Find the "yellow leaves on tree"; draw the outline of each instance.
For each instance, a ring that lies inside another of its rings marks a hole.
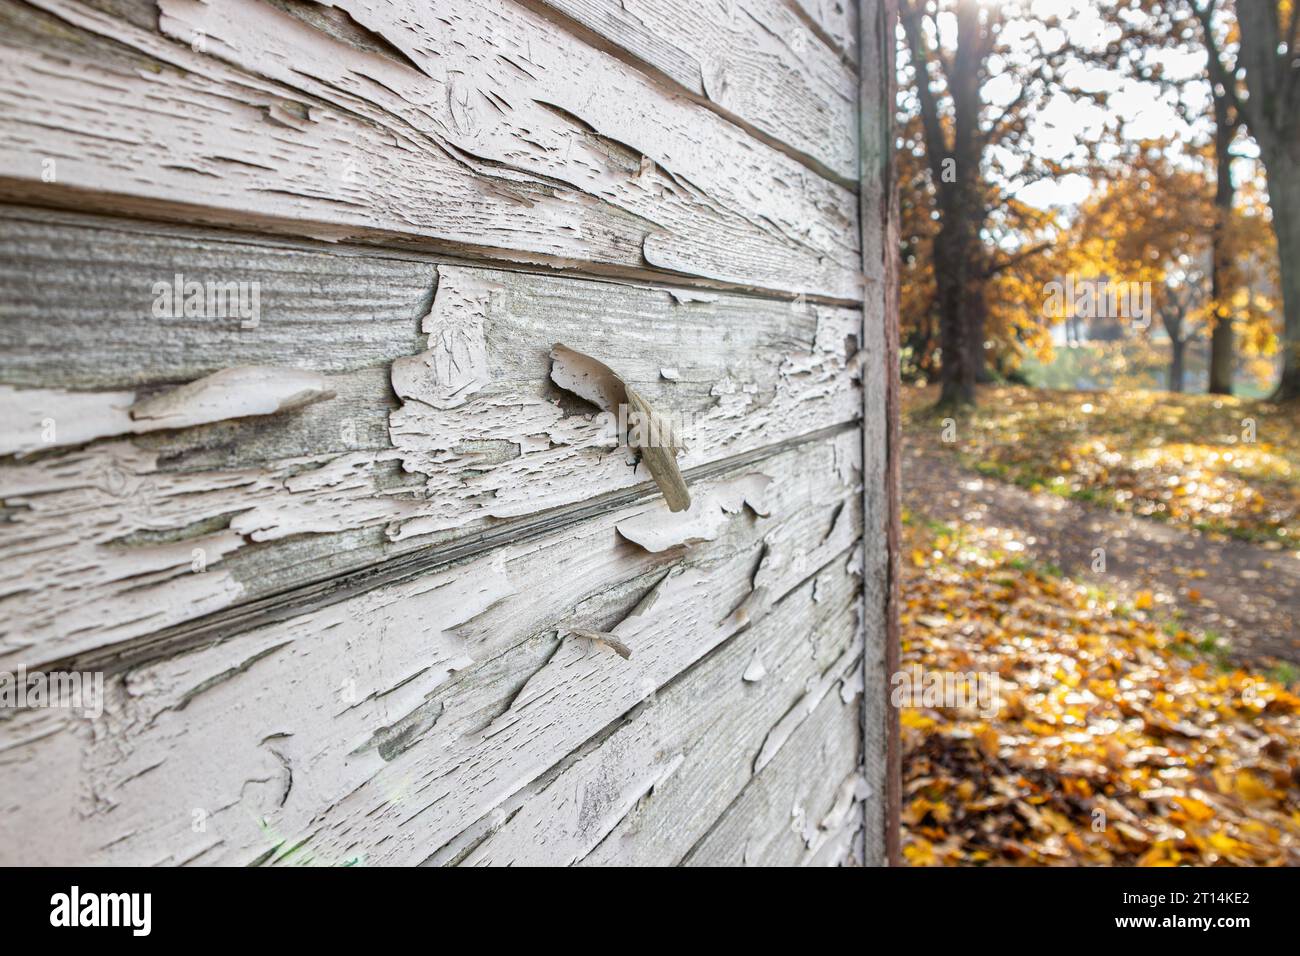
[[[1223,232],[1223,292],[1215,300],[1211,283],[1215,221],[1213,157],[1205,148],[1183,150],[1166,141],[1147,141],[1137,144],[1106,185],[1085,202],[1064,241],[1077,275],[1116,284],[1134,283],[1149,291],[1153,315],[1107,317],[1130,325],[1130,331],[1162,326],[1179,352],[1183,343],[1208,334],[1219,320],[1231,322],[1247,354],[1268,355],[1275,353],[1277,303],[1268,290],[1278,289],[1276,249],[1258,184],[1247,182],[1237,191],[1237,202]]]

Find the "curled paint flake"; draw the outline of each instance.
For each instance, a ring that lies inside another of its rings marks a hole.
[[[551,378],[559,386],[593,403],[607,413],[618,415],[621,405],[627,408],[629,417],[649,425],[643,430],[651,436],[651,443],[636,447],[667,502],[671,512],[687,511],[691,504],[689,492],[676,462],[676,456],[681,445],[668,416],[662,415],[606,365],[591,357],[557,343],[551,350],[552,365]]]
[[[129,416],[137,422],[148,422],[155,428],[180,428],[244,417],[274,414],[292,410],[335,396],[327,377],[318,373],[300,369],[257,366],[242,366],[223,370],[132,405]]]
[[[624,659],[630,659],[632,650],[619,639],[617,635],[606,632],[602,632],[581,628],[567,628],[567,635],[580,638],[608,647]]]

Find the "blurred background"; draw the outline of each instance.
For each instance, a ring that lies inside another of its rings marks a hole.
[[[904,669],[894,702],[903,708],[905,857],[914,865],[1062,864],[1269,865],[1300,863],[1300,759],[1296,689],[1300,670],[1300,361],[1300,18],[1290,0],[898,0],[898,153],[901,206],[901,372],[904,385]],[[961,691],[997,686],[995,708]]]

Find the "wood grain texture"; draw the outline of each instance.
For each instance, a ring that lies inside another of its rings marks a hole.
[[[850,62],[856,63],[859,58],[859,0],[785,0],[789,5],[805,18]],[[878,0],[862,0],[861,5],[866,8],[869,17]]]
[[[605,736],[619,721],[747,627],[757,628],[789,596],[834,561],[846,568],[861,526],[857,437],[847,432],[842,439],[786,453],[765,463],[771,518],[739,513],[715,541],[658,555],[619,539],[614,527],[647,506],[632,507],[537,541],[506,546],[460,566],[137,667],[109,679],[104,716],[92,722],[62,710],[6,712],[0,768],[11,783],[0,794],[0,861],[7,863],[413,863],[428,859],[587,743]],[[630,660],[592,642],[559,639],[556,632],[569,625],[613,632],[632,649]],[[810,593],[835,601],[834,574]],[[813,638],[842,642],[853,634],[844,626]],[[737,472],[701,489],[717,488],[748,475]],[[801,629],[810,611],[788,626]]]
[[[899,381],[899,200],[894,172],[895,36],[898,9],[894,0],[865,5],[861,17],[863,180],[861,195],[864,272],[881,280],[864,301],[864,344],[875,361],[864,372],[863,439],[867,465],[864,477],[864,515],[869,538],[884,543],[865,550],[863,583],[866,606],[878,609],[878,627],[867,630],[864,685],[889,687],[900,665],[900,463],[901,447]],[[875,796],[866,801],[865,862],[871,865],[901,865],[901,760],[899,714],[885,693],[863,696],[863,751],[867,778],[879,784]]]
[[[0,300],[10,317],[0,328],[6,351],[0,384],[13,384],[7,422],[47,420],[49,389],[29,389],[34,382],[75,390],[81,401],[123,404],[234,363],[292,364],[323,371],[337,397],[295,412],[94,443],[0,462],[0,492],[10,517],[0,528],[3,631],[0,662],[31,665],[116,644],[256,598],[428,548],[453,548],[490,529],[649,484],[649,475],[610,443],[597,412],[549,383],[551,344],[561,339],[609,361],[649,400],[689,421],[689,451],[678,460],[683,470],[702,467],[858,418],[861,413],[856,367],[858,314],[816,305],[793,313],[788,304],[727,295],[680,303],[673,290],[430,264],[418,259],[347,258],[231,242],[139,240],[136,235],[13,219],[1,240],[18,258],[0,270]],[[197,279],[218,275],[261,283],[263,316],[256,330],[220,318],[158,319],[150,311],[152,281],[178,273]],[[89,275],[111,268],[116,279],[89,301],[63,282],[31,281],[30,276]],[[413,361],[417,372],[392,395],[392,375]],[[355,321],[359,299],[373,315]],[[668,364],[679,369],[676,381],[660,375]]]
[[[685,96],[674,95],[617,58],[586,45],[547,19],[515,3],[480,0],[337,0],[326,7],[300,0],[271,5],[260,0],[159,0],[158,29],[144,28],[75,0],[36,0],[29,8],[7,0],[2,9],[13,44],[0,64],[0,197],[326,237],[409,243],[536,262],[637,271],[667,271],[742,286],[857,301],[862,297],[855,195]],[[45,160],[56,162],[56,181],[44,182]]]
[[[838,692],[827,693],[797,728],[769,765],[758,773],[682,861],[688,866],[770,866],[821,865],[846,862],[852,857],[854,841],[862,823],[861,796],[870,792],[867,784],[862,781],[860,708],[855,698],[843,699]],[[860,667],[859,660],[840,661],[846,672]]]
[[[755,761],[771,730],[797,708],[802,697],[822,680],[824,671],[843,670],[843,654],[855,654],[859,580],[841,556],[780,600],[766,617],[725,644],[629,715],[608,735],[586,747],[506,803],[482,833],[472,828],[439,855],[469,865],[515,865],[577,863],[584,865],[659,866],[678,864],[756,776]],[[744,677],[756,655],[765,662],[764,678],[747,681]],[[834,793],[835,780],[809,779],[809,788]]]
[[[267,365],[288,360],[336,378],[363,369],[385,370],[395,357],[420,352],[426,340],[419,326],[431,307],[437,280],[437,257],[321,243],[291,243],[283,240],[22,207],[0,207],[0,364],[5,385],[76,390],[132,390],[190,381],[226,365]],[[247,330],[236,313],[154,316],[154,283],[174,284],[176,274],[201,285],[232,282],[258,285],[261,322]],[[324,434],[312,438],[333,450]]]
[[[537,8],[560,13],[618,51],[655,70],[679,87],[770,141],[788,148],[824,173],[856,190],[858,177],[856,131],[857,76],[836,47],[783,0],[731,0],[725,3],[696,3],[679,0],[540,0]]]

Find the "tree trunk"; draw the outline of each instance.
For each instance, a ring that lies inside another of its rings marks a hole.
[[[1233,381],[1235,359],[1235,342],[1231,316],[1225,313],[1217,316],[1211,338],[1210,370],[1208,391],[1213,394],[1232,395]],[[1216,285],[1219,277],[1216,273],[1215,281]]]
[[[1170,392],[1183,393],[1185,385],[1185,352],[1187,343],[1186,339],[1175,338],[1171,338],[1171,360],[1168,386]]]
[[[969,341],[975,381],[980,384],[992,383],[995,379],[993,371],[989,368],[988,353],[984,347],[986,323],[986,307],[985,290],[986,280],[977,277],[968,284],[967,299],[967,307],[969,314]]]
[[[1297,68],[1293,48],[1283,53],[1283,20],[1277,0],[1237,0],[1236,9],[1240,39],[1237,65],[1244,70],[1249,96],[1242,107],[1248,127],[1259,146],[1266,173],[1274,229],[1277,240],[1284,319],[1282,377],[1272,399],[1279,402],[1300,398],[1300,116],[1290,98]]]
[[[969,259],[964,253],[961,228],[949,229],[947,221],[935,239],[934,262],[937,285],[940,332],[940,406],[963,406],[974,404],[976,375],[970,339],[970,324],[967,307],[967,274]]]
[[[1300,161],[1284,154],[1266,157],[1269,194],[1278,249],[1284,316],[1282,377],[1273,397],[1274,401],[1288,401],[1300,398]]]
[[[1216,304],[1211,337],[1209,380],[1208,391],[1213,394],[1232,394],[1235,354],[1232,317],[1225,300],[1231,295],[1228,274],[1231,268],[1231,251],[1228,247],[1228,228],[1231,221],[1234,193],[1231,172],[1230,146],[1236,131],[1229,118],[1229,107],[1225,96],[1216,95],[1214,104],[1216,124],[1215,137],[1216,177],[1213,236],[1212,301]]]
[[[981,225],[988,216],[979,188],[982,145],[980,138],[980,73],[988,48],[978,0],[959,0],[956,6],[957,46],[951,61],[943,65],[953,107],[952,142],[950,147],[943,128],[943,121],[928,78],[929,53],[921,23],[922,15],[919,4],[905,3],[900,9],[901,20],[916,70],[918,96],[925,136],[927,158],[940,210],[939,230],[934,239],[934,259],[939,317],[941,406],[961,406],[974,404],[976,375],[982,363],[982,311],[972,306],[983,297],[982,257],[979,242]]]

